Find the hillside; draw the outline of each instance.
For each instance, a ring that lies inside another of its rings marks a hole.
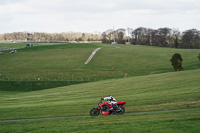
[[[99,132],[135,132],[168,133],[170,132],[195,133],[199,131],[200,117],[199,118],[200,100],[200,64],[197,58],[199,50],[189,49],[191,50],[164,48],[145,46],[139,46],[91,44],[58,44],[60,45],[30,47],[18,50],[17,54],[10,54],[6,53],[0,57],[0,95],[0,132],[4,133],[13,132],[19,133],[24,132],[37,133],[50,132],[80,132],[78,133]],[[97,106],[99,99],[109,94],[112,95],[119,101],[126,101],[126,113],[122,115],[104,116],[92,117],[88,116],[90,109]],[[174,53],[180,53],[183,58],[183,65],[184,71],[174,72],[169,60]],[[83,64],[95,48],[102,47],[87,66]],[[170,111],[168,112],[150,112],[148,111]],[[4,120],[20,120],[9,122]],[[131,114],[137,112],[148,112],[144,113]],[[91,80],[97,82],[85,83]]]
[[[189,50],[181,49],[164,48],[147,46],[127,45],[119,45],[97,44],[59,44],[61,45],[44,46],[40,46],[32,47],[21,49],[15,54],[9,54],[8,52],[4,52],[5,54],[0,56],[0,64],[2,64],[0,68],[0,79],[17,80],[37,80],[38,78],[46,80],[80,80],[97,79],[99,80],[104,79],[117,78],[121,78],[125,76],[129,77],[136,76],[147,75],[170,72],[174,71],[171,65],[170,59],[174,53],[181,53],[183,60],[183,69],[188,70],[200,68],[200,65],[197,57],[200,51],[200,50],[190,49]],[[99,47],[103,48],[98,51],[90,63],[86,65],[84,63],[90,55],[94,49]]]
[[[199,73],[200,69],[196,70],[192,70],[180,72],[175,72],[145,76],[111,80],[101,81],[95,82],[56,88],[37,91],[25,92],[24,93],[20,92],[0,91],[1,95],[0,100],[0,119],[16,119],[31,118],[50,117],[71,116],[88,115],[90,109],[96,106],[100,98],[110,94],[117,98],[118,101],[126,101],[126,112],[138,112],[143,111],[166,110],[196,108],[200,108],[200,81],[199,83],[200,78]]]

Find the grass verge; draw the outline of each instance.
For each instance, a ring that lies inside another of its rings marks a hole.
[[[200,128],[199,126],[200,122],[199,109],[192,109],[194,110],[189,110],[174,112],[161,113],[147,114],[131,115],[133,114],[111,116],[78,118],[67,118],[63,119],[45,120],[28,121],[16,122],[3,122],[5,123],[0,122],[1,127],[0,130],[1,133],[15,132],[16,133],[26,132],[33,133],[41,133],[46,132],[50,133],[55,132],[61,133],[59,132],[89,133],[94,133],[92,132],[99,133],[105,132],[118,133],[125,133],[130,132],[139,133],[143,132],[154,133],[167,133],[171,132],[176,133],[195,133],[199,132]]]

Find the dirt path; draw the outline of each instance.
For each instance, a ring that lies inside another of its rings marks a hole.
[[[0,122],[20,122],[27,121],[42,120],[47,120],[62,119],[76,118],[80,118],[91,117],[93,116],[71,116],[67,117],[61,117],[47,118],[41,118],[27,119],[23,119],[9,120],[0,120]],[[135,115],[140,114],[147,114],[160,113],[173,112],[182,111],[193,110],[191,109],[180,109],[178,110],[170,110],[158,111],[144,112],[127,113],[123,114],[124,115],[128,115],[137,114]],[[102,116],[101,114],[100,116]],[[95,117],[94,115],[93,117]]]

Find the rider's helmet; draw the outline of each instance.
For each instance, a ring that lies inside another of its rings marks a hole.
[[[110,97],[112,95],[108,95],[105,97]]]

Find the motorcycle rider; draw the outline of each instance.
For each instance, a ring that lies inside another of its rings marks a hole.
[[[112,105],[113,108],[111,108],[112,111],[112,109],[119,111],[120,110],[118,106],[114,104],[117,103],[117,100],[113,97],[110,95],[108,95],[104,98],[99,99],[102,100],[107,100],[107,102],[111,105]]]

